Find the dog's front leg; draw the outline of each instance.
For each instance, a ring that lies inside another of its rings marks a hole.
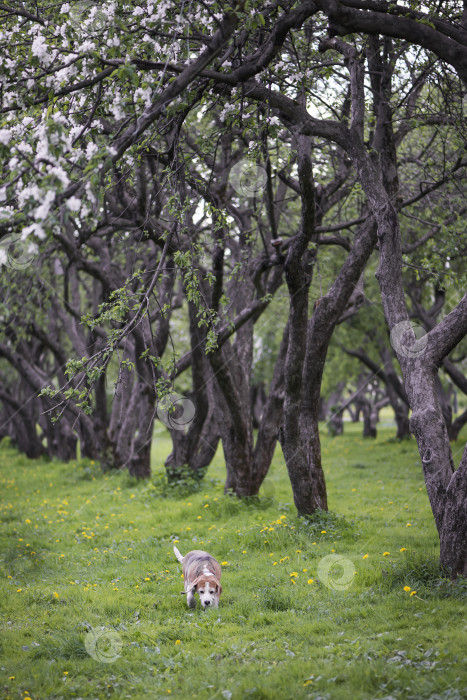
[[[196,599],[195,599],[193,590],[190,590],[187,594],[187,603],[188,607],[192,608],[196,608]]]

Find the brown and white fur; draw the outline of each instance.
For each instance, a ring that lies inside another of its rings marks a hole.
[[[206,552],[201,550],[192,550],[183,557],[175,545],[173,548],[176,557],[183,565],[184,586],[185,590],[181,593],[187,595],[187,603],[190,608],[196,608],[196,601],[194,597],[195,592],[198,593],[203,608],[210,607],[218,608],[219,600],[222,590],[222,586],[220,585],[221,569],[219,564],[216,559]]]

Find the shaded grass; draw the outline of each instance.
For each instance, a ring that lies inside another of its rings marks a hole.
[[[155,439],[153,478],[150,483],[137,482],[125,473],[102,472],[88,460],[67,464],[26,460],[3,444],[0,453],[2,500],[0,510],[2,655],[0,697],[65,698],[147,697],[210,698],[430,698],[465,698],[467,687],[463,641],[466,585],[448,581],[438,567],[438,540],[425,491],[415,442],[394,443],[392,429],[381,430],[377,441],[364,441],[352,426],[346,425],[346,436],[323,438],[323,460],[329,492],[329,513],[319,512],[309,519],[297,518],[282,456],[278,451],[259,498],[246,503],[223,494],[223,465],[220,451],[202,483],[166,485],[162,463],[171,443],[162,431]],[[218,610],[189,610],[183,597],[180,567],[171,550],[174,541],[183,553],[194,548],[208,548],[222,564],[224,593]],[[88,654],[90,634],[105,646]]]

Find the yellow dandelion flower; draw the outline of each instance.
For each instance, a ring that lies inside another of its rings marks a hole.
[[[404,547],[400,549],[400,552],[402,552],[406,551],[406,548]]]
[[[177,645],[181,644],[181,640],[177,639],[175,642],[176,646]]]
[[[292,577],[298,577],[298,573],[296,572],[291,572],[289,575]]]
[[[388,552],[385,552],[384,551],[383,556],[387,556],[391,553]]]
[[[227,566],[230,564],[226,561],[222,562],[221,561],[221,565],[223,566]]]
[[[314,580],[310,578],[311,579],[308,579],[307,583],[310,584],[311,584],[315,581]]]
[[[301,553],[301,550],[297,549],[299,550],[296,550],[296,553]]]
[[[58,599],[59,597],[59,595],[56,591],[55,593],[54,591],[53,596]]]
[[[416,595],[417,592],[416,591],[412,591],[410,594],[410,596]]]
[[[326,530],[322,530],[321,533],[322,534],[326,534]]]
[[[411,523],[407,523],[406,526],[407,527],[411,527]]]
[[[242,554],[246,554],[247,552],[248,551],[244,550],[243,549]]]
[[[411,587],[409,586],[404,586],[403,590],[407,592],[411,591]]]
[[[152,580],[148,577],[145,577],[144,579],[145,581],[149,581]]]
[[[362,555],[364,556],[361,558],[366,559],[370,556],[368,554],[364,554],[366,555]]]

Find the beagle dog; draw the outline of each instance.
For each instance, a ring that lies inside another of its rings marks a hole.
[[[187,603],[190,608],[196,608],[196,601],[193,594],[197,591],[201,603],[204,609],[208,607],[218,607],[220,596],[222,592],[222,588],[220,584],[221,570],[220,566],[216,559],[206,552],[201,550],[192,550],[183,557],[175,545],[173,548],[176,557],[183,566],[184,586],[185,590],[181,593],[187,595]]]

